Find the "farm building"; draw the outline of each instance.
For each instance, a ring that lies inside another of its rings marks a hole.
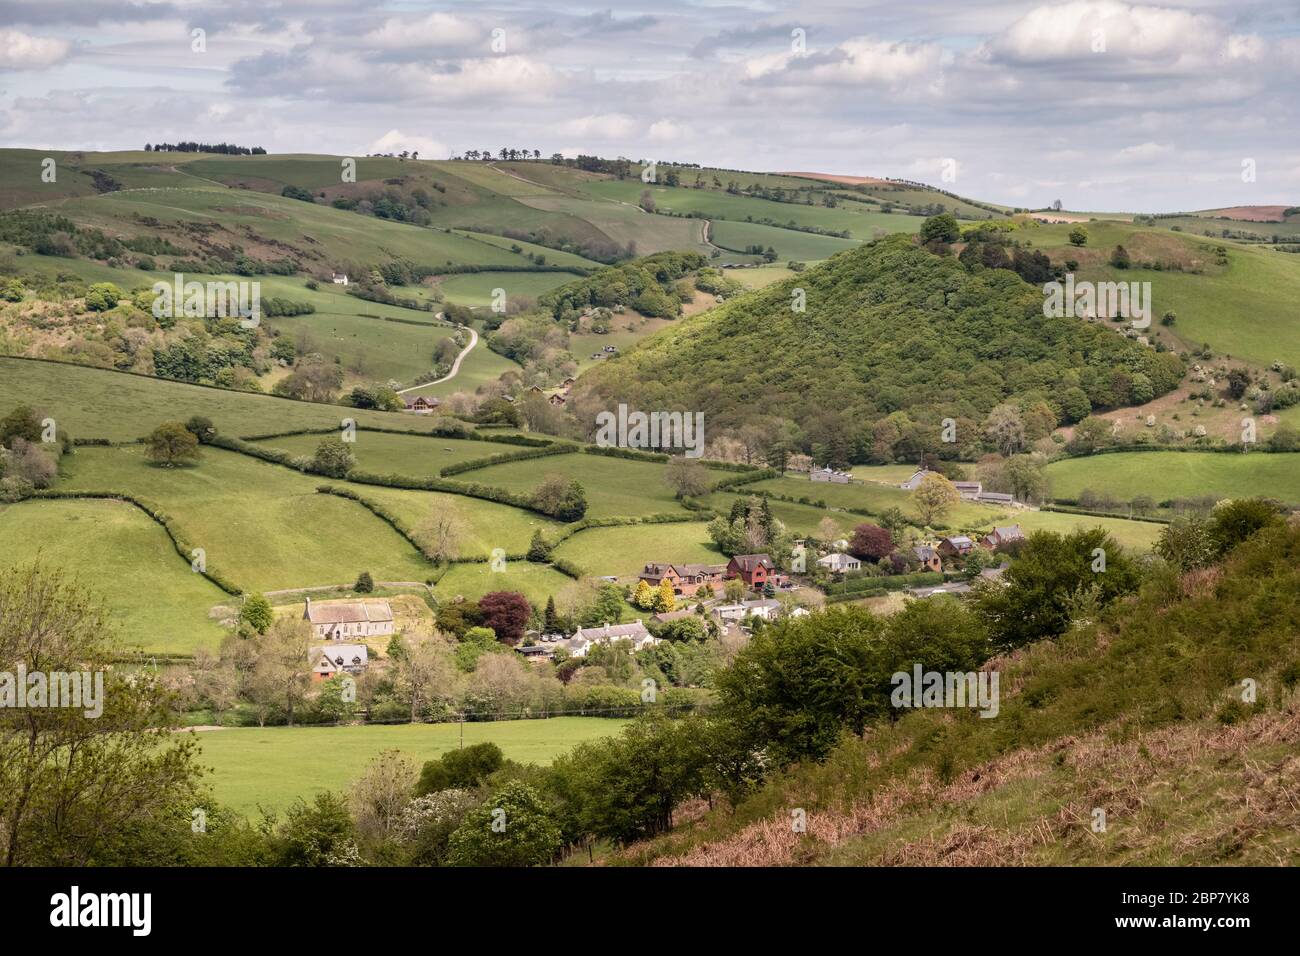
[[[982,482],[960,481],[954,481],[953,485],[963,499],[971,500],[979,497],[982,492]]]
[[[900,484],[900,488],[904,490],[915,490],[920,484],[923,478],[930,473],[928,469],[922,468],[913,473],[907,480]]]
[[[390,635],[394,633],[394,621],[390,603],[381,600],[333,603],[314,602],[308,596],[304,611],[304,619],[310,622],[316,637],[331,640],[342,640],[346,638],[367,637]]]
[[[828,467],[818,469],[814,469],[809,472],[809,477],[811,481],[816,482],[844,484],[852,483],[853,479],[850,472],[836,470]]]

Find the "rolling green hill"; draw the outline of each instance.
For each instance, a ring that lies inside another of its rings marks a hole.
[[[1063,386],[1078,386],[1096,407],[1128,404],[1129,396],[1115,391],[1117,367],[1145,375],[1158,395],[1173,388],[1184,372],[1180,360],[1139,346],[1105,328],[1071,319],[1053,321],[1042,316],[1042,293],[1006,269],[968,273],[953,257],[936,255],[897,235],[842,253],[814,268],[676,325],[648,339],[627,354],[588,371],[579,384],[611,407],[622,401],[635,408],[701,410],[715,428],[736,427],[761,409],[792,419],[809,433],[818,460],[861,461],[870,452],[874,423],[897,410],[934,426],[936,439],[941,418],[981,420],[991,408],[1011,395],[1057,397]],[[805,311],[797,311],[798,289],[807,297]]]

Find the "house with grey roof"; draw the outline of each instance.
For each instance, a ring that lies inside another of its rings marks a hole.
[[[309,655],[312,662],[312,681],[327,680],[341,673],[357,674],[365,670],[368,665],[368,649],[366,645],[358,643],[333,643],[327,646],[312,648]]]
[[[556,647],[565,649],[571,657],[584,657],[593,645],[618,641],[629,641],[634,651],[659,644],[660,640],[651,634],[639,618],[635,622],[615,625],[606,624],[596,627],[578,628],[573,636],[563,641],[557,642]]]

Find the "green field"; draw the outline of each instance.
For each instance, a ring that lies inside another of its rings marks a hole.
[[[1227,355],[1267,365],[1277,361],[1300,366],[1300,324],[1294,320],[1291,304],[1300,298],[1300,256],[1281,254],[1267,249],[1124,223],[1094,221],[1083,224],[1090,237],[1083,250],[1069,246],[1067,236],[1073,225],[1046,225],[1027,233],[1035,245],[1050,253],[1055,262],[1071,257],[1080,263],[1078,274],[1080,280],[1151,282],[1153,331],[1163,334],[1159,319],[1169,310],[1176,314],[1176,324],[1168,331],[1193,347],[1208,343],[1217,356]],[[1141,269],[1115,270],[1107,264],[1110,251],[1118,244],[1124,244],[1134,259],[1182,263],[1184,271]],[[1223,245],[1229,254],[1227,266],[1216,263],[1215,248]]]
[[[200,221],[217,225],[215,235],[226,234],[228,242],[238,241],[236,237],[254,235],[264,242],[282,243],[297,248],[306,244],[322,270],[350,262],[383,262],[396,256],[434,267],[445,264],[528,265],[522,256],[458,235],[249,190],[233,190],[197,182],[192,186],[152,190],[129,190],[63,200],[56,209],[82,225],[117,231],[129,222],[133,231],[162,233],[184,222]],[[160,226],[140,226],[136,215],[160,222]],[[311,236],[316,243],[305,243],[304,236]]]
[[[502,289],[507,303],[517,299],[534,300],[547,291],[579,278],[572,273],[560,272],[478,272],[449,277],[440,284],[446,300],[451,303],[473,306],[490,306],[493,302],[494,289]]]
[[[769,499],[769,505],[774,516],[784,524],[788,530],[797,535],[817,535],[820,521],[829,516],[837,525],[841,534],[847,538],[855,526],[870,519],[864,517],[801,504]],[[747,495],[728,492],[719,492],[704,497],[701,501],[715,510],[728,514],[736,499],[747,499]]]
[[[853,239],[866,240],[874,237],[873,229],[883,229],[889,232],[917,232],[921,221],[919,217],[794,203],[779,202],[716,190],[656,185],[648,187],[639,181],[609,181],[589,183],[580,188],[594,196],[631,203],[638,202],[643,190],[649,188],[658,208],[680,214],[741,223],[748,221],[769,221],[780,226],[812,227],[837,232],[848,230]],[[688,183],[691,179],[689,170],[685,177]]]
[[[1025,533],[1042,530],[1065,534],[1077,528],[1088,528],[1103,527],[1120,545],[1138,551],[1148,551],[1155,542],[1164,526],[1160,523],[1042,511],[1017,511],[1014,515],[996,523],[1019,523]]]
[[[744,487],[758,491],[765,491],[801,499],[807,496],[812,502],[823,501],[831,508],[862,509],[877,515],[891,507],[899,508],[910,518],[916,517],[911,492],[871,482],[845,485],[810,481],[807,477],[787,477],[757,482]],[[984,520],[990,513],[990,507],[963,501],[954,507],[943,520],[950,525],[966,525]]]
[[[543,765],[582,742],[617,733],[627,721],[594,717],[559,717],[542,720],[324,727],[233,728],[195,733],[201,752],[197,762],[213,771],[205,778],[218,801],[254,817],[259,806],[281,812],[299,798],[310,801],[316,793],[327,790],[345,791],[363,772],[372,759],[385,750],[399,750],[415,765],[417,773],[423,763],[459,746],[462,733],[465,745],[494,741],[510,760]]]
[[[1300,502],[1300,454],[1267,453],[1237,454],[1195,452],[1134,452],[1101,455],[1057,461],[1046,468],[1053,496],[1063,499],[1077,499],[1084,489],[1106,493],[1123,502],[1145,494],[1156,501],[1212,495],[1224,498],[1230,497],[1269,496],[1293,503]]]
[[[706,522],[682,523],[650,524],[588,529],[568,538],[555,549],[554,556],[571,562],[593,576],[625,576],[638,574],[646,563],[655,562],[723,564],[728,560],[708,538]]]
[[[210,608],[233,600],[204,577],[193,572],[172,545],[164,529],[139,509],[126,502],[106,500],[33,500],[0,507],[0,565],[37,559],[56,565],[104,599],[122,648],[186,655],[201,647],[215,647],[225,632],[208,614]]]
[[[350,448],[361,470],[375,474],[396,474],[415,477],[437,476],[441,468],[454,464],[527,449],[512,444],[421,435],[406,435],[360,430]],[[260,444],[297,455],[312,456],[322,440],[334,436],[317,434],[304,434],[267,439]],[[415,416],[409,416],[411,429],[419,427],[425,421]]]
[[[496,465],[456,475],[457,480],[478,482],[519,492],[531,492],[551,473],[576,479],[583,485],[588,503],[587,516],[592,517],[626,516],[631,517],[677,512],[682,509],[664,479],[665,465],[654,462],[643,462],[591,454],[575,454]]]
[[[748,247],[754,245],[773,248],[780,261],[794,260],[808,262],[824,259],[844,249],[858,245],[854,241],[779,228],[761,224],[713,220],[710,229],[710,237],[715,244],[729,251],[741,253]]]
[[[548,597],[554,596],[560,606],[571,606],[576,598],[589,592],[587,585],[577,582],[546,565],[508,559],[503,570],[493,571],[487,562],[452,565],[435,587],[436,596],[442,601],[453,600],[459,596],[472,601],[494,591],[516,591],[525,595],[532,604],[539,607],[546,605]]]
[[[521,365],[489,349],[484,339],[485,335],[481,323],[473,322],[479,336],[478,344],[465,356],[456,376],[442,383],[422,386],[404,393],[403,397],[410,400],[419,395],[442,397],[461,391],[473,394],[479,386],[494,382],[507,371],[521,372]]]
[[[65,461],[67,476],[59,488],[69,490],[125,490],[158,506],[176,522],[190,543],[205,550],[209,570],[223,574],[244,590],[260,590],[351,583],[361,571],[370,571],[376,580],[419,581],[429,576],[432,566],[388,525],[355,502],[314,492],[321,479],[242,455],[207,447],[197,467],[161,468],[146,462],[139,447],[86,448]]]
[[[390,322],[377,317],[319,312],[312,314],[266,319],[270,326],[293,341],[301,354],[318,352],[330,358],[337,357],[345,370],[353,376],[366,381],[412,383],[417,376],[433,369],[435,349],[439,342],[453,335],[454,329],[444,325],[429,324],[415,325],[412,321]]]
[[[0,357],[0,407],[6,411],[22,402],[49,413],[75,438],[97,438],[129,442],[146,435],[162,421],[184,420],[193,415],[207,415],[222,433],[233,435],[256,435],[300,429],[337,426],[347,416],[362,424],[402,428],[416,427],[410,415],[353,409],[193,385],[68,364]]]

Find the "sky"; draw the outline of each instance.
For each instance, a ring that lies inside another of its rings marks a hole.
[[[56,149],[136,149],[163,140],[225,141],[279,151],[355,155],[411,149],[430,159],[501,146],[772,171],[807,171],[914,179],[984,201],[1040,208],[1060,199],[1067,210],[1167,212],[1245,204],[1300,204],[1300,1],[1202,0],[1148,6],[1111,0],[863,0],[801,3],[656,0],[584,4],[563,0],[443,3],[337,0],[0,0],[0,145]]]

